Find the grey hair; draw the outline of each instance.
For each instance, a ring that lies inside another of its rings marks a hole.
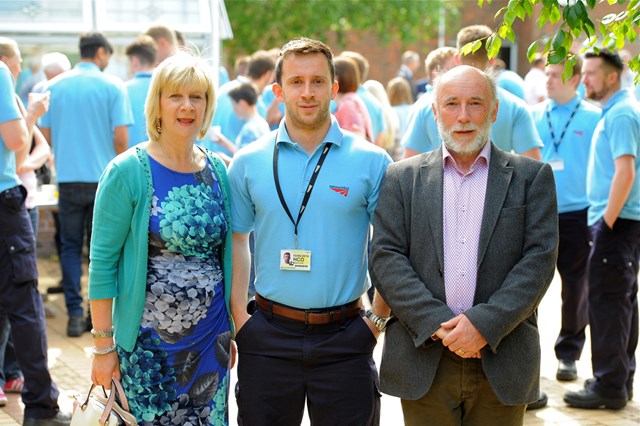
[[[491,97],[491,105],[495,105],[498,99],[497,96],[497,75],[496,71],[490,68],[484,70],[479,70],[485,77],[488,83]],[[439,74],[435,79],[433,85],[433,97],[434,103],[437,109],[437,102],[438,94],[441,89],[442,84],[443,80],[446,80],[446,76],[448,72]]]

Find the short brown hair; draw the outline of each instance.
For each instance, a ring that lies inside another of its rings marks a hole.
[[[326,58],[329,66],[331,81],[332,83],[335,79],[335,68],[333,60],[333,54],[330,48],[321,41],[303,37],[292,40],[286,43],[281,49],[278,56],[275,69],[276,77],[276,81],[280,86],[282,83],[282,63],[286,57],[292,54],[298,54],[303,55],[317,53],[322,53]]]
[[[356,62],[350,58],[342,56],[337,56],[334,61],[336,73],[336,78],[339,85],[339,92],[341,93],[356,92],[361,84],[360,75]]]
[[[155,64],[157,57],[157,47],[153,38],[147,35],[139,35],[134,41],[127,45],[124,53],[128,56],[133,56],[139,58],[140,62],[143,66],[151,66]]]
[[[177,46],[177,38],[175,32],[171,29],[166,26],[162,25],[154,25],[145,30],[144,34],[149,36],[153,38],[156,42],[160,39],[164,39],[172,46]]]
[[[480,40],[486,39],[493,34],[491,28],[485,25],[473,25],[461,28],[457,35],[457,47],[459,51],[467,44]],[[484,41],[477,51],[463,56],[459,56],[467,61],[481,62],[482,65],[486,66],[488,59],[488,54],[486,48]]]
[[[363,55],[358,52],[352,51],[345,51],[340,54],[340,56],[345,56],[351,58],[355,61],[358,66],[360,72],[361,80],[365,82],[368,78],[369,72],[369,64],[367,60]]]
[[[450,47],[440,47],[430,52],[427,56],[425,60],[425,66],[427,78],[431,79],[433,73],[438,73],[442,68],[447,61],[452,57],[456,55],[457,49]]]

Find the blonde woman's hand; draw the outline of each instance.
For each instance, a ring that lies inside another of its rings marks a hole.
[[[121,376],[119,365],[119,360],[117,352],[115,351],[104,355],[94,355],[92,367],[91,379],[93,384],[103,386],[106,390],[110,389],[112,376],[120,380]]]

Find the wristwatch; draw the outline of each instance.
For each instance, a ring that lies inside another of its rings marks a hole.
[[[370,310],[365,311],[365,316],[373,322],[373,323],[379,331],[380,332],[384,332],[389,321],[392,317],[389,317],[383,318],[376,315]]]

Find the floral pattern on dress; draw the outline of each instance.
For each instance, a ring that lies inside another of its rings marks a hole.
[[[171,171],[150,158],[154,187],[149,234],[149,250],[145,304],[139,333],[133,351],[129,352],[119,349],[123,385],[132,411],[142,426],[168,425],[228,425],[227,409],[231,336],[225,300],[221,250],[227,229],[222,191],[210,164],[200,172],[188,174]]]

